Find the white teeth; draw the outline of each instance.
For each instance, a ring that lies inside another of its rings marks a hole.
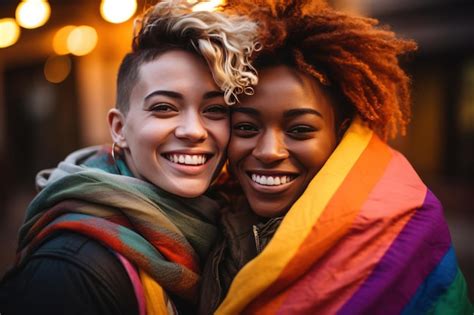
[[[205,155],[200,155],[174,154],[170,154],[165,157],[170,161],[174,163],[177,163],[187,165],[200,165],[205,164],[207,159]]]
[[[251,174],[251,180],[261,185],[272,186],[277,186],[285,184],[291,181],[292,179],[288,176],[266,176],[262,175],[262,176],[255,174]]]

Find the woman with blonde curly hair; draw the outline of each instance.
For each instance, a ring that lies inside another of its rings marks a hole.
[[[114,146],[86,148],[73,153],[55,169],[41,172],[37,178],[37,186],[41,191],[28,207],[25,222],[20,231],[17,264],[2,281],[0,291],[0,313],[5,314],[182,314],[194,312],[201,267],[217,234],[215,223],[220,204],[206,193],[222,166],[229,137],[229,118],[227,104],[233,104],[239,94],[249,93],[257,77],[247,61],[254,48],[255,23],[240,17],[208,12],[193,12],[187,1],[162,1],[150,8],[139,21],[131,52],[123,60],[118,73],[116,108],[109,110],[108,119]]]
[[[417,49],[414,42],[401,39],[374,19],[359,17],[336,11],[321,1],[300,1],[241,0],[229,2],[227,10],[247,15],[259,24],[259,40],[262,46],[251,63],[258,70],[259,81],[254,95],[242,97],[240,103],[232,107],[231,125],[232,133],[228,151],[230,172],[240,187],[227,187],[230,207],[224,213],[221,221],[224,237],[211,255],[205,270],[200,306],[200,314],[246,314],[472,314],[472,306],[467,299],[465,282],[458,266],[440,203],[401,154],[388,146],[385,140],[404,132],[410,116],[409,78],[399,66],[398,57]]]

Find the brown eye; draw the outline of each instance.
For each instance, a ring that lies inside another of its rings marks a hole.
[[[237,136],[242,137],[251,137],[257,134],[259,130],[258,127],[252,124],[248,123],[238,123],[240,124],[235,124],[233,127],[234,134]]]
[[[206,107],[204,111],[203,112],[205,116],[211,119],[217,120],[218,119],[224,119],[228,117],[229,110],[228,110],[227,106],[221,105],[213,105]]]
[[[297,125],[287,130],[287,135],[292,138],[298,140],[306,140],[314,137],[315,133],[317,129],[311,126],[307,125]]]
[[[316,131],[316,129],[310,126],[304,125],[298,125],[300,126],[296,126],[288,130],[289,133],[297,134],[300,133],[307,133]]]
[[[243,131],[258,131],[257,127],[254,126],[254,125],[247,123],[243,123],[239,124],[236,124],[233,128],[234,130]]]
[[[149,109],[154,112],[159,112],[164,113],[173,112],[177,111],[175,107],[169,104],[164,103],[161,103],[154,105]]]
[[[211,113],[222,114],[226,114],[228,113],[228,109],[227,106],[219,105],[215,105],[211,106],[208,106],[210,107],[206,108],[205,112]]]

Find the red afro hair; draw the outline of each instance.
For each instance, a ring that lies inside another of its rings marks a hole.
[[[225,9],[249,16],[259,24],[259,38],[262,48],[255,57],[255,66],[259,69],[259,60],[264,60],[271,56],[278,59],[284,58],[285,62],[311,75],[324,85],[328,85],[342,95],[350,105],[372,129],[384,139],[396,136],[399,132],[404,134],[410,118],[410,79],[400,66],[398,56],[416,50],[417,46],[415,42],[398,38],[386,27],[380,27],[378,20],[354,15],[335,10],[322,1],[284,0],[279,1],[263,0],[230,0]]]

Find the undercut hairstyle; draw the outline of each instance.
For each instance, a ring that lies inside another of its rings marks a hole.
[[[405,134],[407,125],[410,119],[410,80],[399,64],[398,56],[417,50],[416,42],[399,38],[386,27],[381,27],[376,19],[357,16],[335,10],[322,0],[229,0],[225,10],[232,12],[247,15],[259,24],[259,38],[262,48],[255,56],[254,66],[258,69],[279,63],[294,67],[312,76],[318,81],[340,96],[349,108],[336,109],[336,112],[356,112],[378,134],[385,140],[395,137],[398,133]]]
[[[228,15],[222,12],[193,11],[193,6],[184,0],[167,0],[158,3],[150,8],[139,18],[135,22],[132,51],[125,56],[119,68],[117,80],[117,95],[116,106],[124,115],[129,111],[131,92],[139,80],[140,68],[143,64],[153,61],[163,53],[173,50],[182,50],[191,52],[202,58],[207,63],[216,83],[223,92],[225,101],[229,105],[235,104],[240,93],[253,94],[253,87],[257,82],[256,71],[251,65],[249,60],[253,52],[259,49],[259,45],[256,41],[257,29],[257,24],[246,17],[235,15]]]

